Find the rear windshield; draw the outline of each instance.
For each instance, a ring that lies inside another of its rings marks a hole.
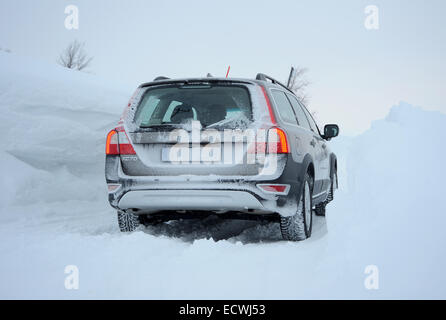
[[[168,125],[176,126],[188,123],[193,120],[200,121],[202,127],[212,128],[225,127],[238,128],[246,125],[252,120],[252,108],[248,89],[243,86],[232,85],[202,84],[196,85],[185,85],[157,87],[146,91],[143,96],[136,112],[134,120],[137,126],[144,128]]]

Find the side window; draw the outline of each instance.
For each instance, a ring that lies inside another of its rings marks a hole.
[[[304,111],[307,117],[311,127],[312,131],[313,131],[319,135],[320,133],[316,124],[313,118],[306,108],[301,104]]]
[[[287,94],[288,97],[291,102],[292,105],[297,117],[298,122],[300,126],[306,128],[306,129],[311,130],[310,124],[305,114],[296,97],[293,96],[289,94]]]
[[[286,96],[284,92],[277,90],[272,90],[272,94],[277,106],[280,116],[283,120],[284,121],[291,124],[297,125],[297,121],[291,105]]]

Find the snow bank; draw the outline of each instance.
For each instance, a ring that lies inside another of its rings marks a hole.
[[[333,243],[343,244],[339,251],[349,253],[345,257],[350,263],[351,273],[368,264],[376,265],[381,269],[382,279],[382,289],[372,296],[399,298],[444,298],[446,294],[446,257],[445,252],[446,234],[444,230],[446,223],[446,203],[442,201],[444,190],[446,154],[444,150],[446,115],[439,112],[429,111],[402,102],[392,108],[385,119],[373,122],[369,131],[353,139],[348,152],[345,156],[348,176],[347,187],[348,193],[342,196],[335,204],[336,208],[328,217],[328,226]]]
[[[115,124],[129,97],[130,88],[116,88],[92,75],[78,72],[54,65],[40,63],[10,54],[0,52],[0,69],[2,73],[0,77],[0,120],[4,133],[0,142],[1,151],[0,174],[4,178],[1,183],[2,189],[7,191],[1,193],[0,206],[6,206],[14,202],[27,203],[84,199],[92,200],[93,196],[104,189],[103,175],[104,141],[108,130]]]
[[[108,83],[98,77],[32,61],[0,52],[0,115],[4,132],[1,142],[0,161],[1,186],[0,213],[0,298],[441,298],[445,298],[445,206],[441,196],[445,172],[442,168],[446,155],[444,150],[446,115],[430,112],[403,103],[393,108],[385,119],[374,122],[369,130],[358,137],[334,139],[332,145],[339,158],[340,187],[325,219],[316,217],[312,239],[300,243],[282,242],[278,225],[211,219],[200,221],[180,221],[142,229],[132,234],[121,234],[118,229],[115,214],[106,201],[103,162],[105,133],[115,124],[133,89]],[[367,290],[364,286],[366,265],[377,265],[380,273],[379,290]],[[64,286],[66,265],[76,265],[79,269],[79,290],[66,290]]]

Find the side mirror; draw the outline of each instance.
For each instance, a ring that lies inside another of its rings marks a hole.
[[[334,124],[328,124],[324,126],[324,134],[323,138],[327,140],[328,140],[337,136],[338,136],[339,133],[339,129],[338,125]]]

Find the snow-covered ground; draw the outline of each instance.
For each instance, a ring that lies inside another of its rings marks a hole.
[[[332,141],[332,149],[338,154],[340,186],[333,203],[329,205],[326,219],[316,218],[312,239],[297,243],[281,241],[278,225],[210,219],[203,221],[180,221],[125,234],[119,232],[114,211],[109,207],[106,198],[103,163],[105,134],[116,122],[134,88],[108,82],[93,75],[73,71],[0,52],[0,116],[3,132],[0,144],[0,298],[285,298],[446,298],[446,208],[444,190],[446,154],[444,150],[446,115],[429,111],[403,103],[393,107],[386,118],[375,122],[365,133],[353,138],[339,137]],[[64,285],[66,265],[76,265],[79,270],[79,290],[67,290]],[[367,265],[377,265],[379,272],[379,290],[369,290],[364,287]]]

